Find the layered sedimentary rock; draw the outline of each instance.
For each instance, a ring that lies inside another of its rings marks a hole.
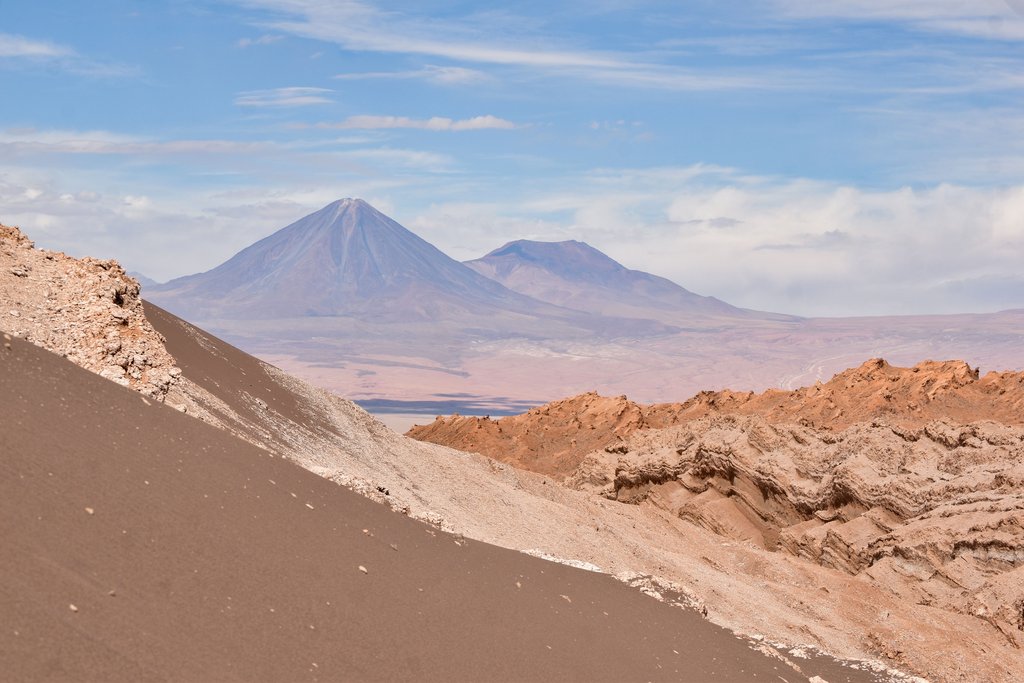
[[[906,428],[879,421],[859,424],[834,433],[794,424],[773,425],[757,416],[716,416],[672,428],[640,432],[624,444],[588,455],[565,482],[572,488],[590,490],[621,502],[652,505],[725,537],[775,551],[791,554],[871,581],[913,603],[936,606],[985,619],[1016,647],[1024,644],[1024,429],[985,421],[965,426],[938,420],[917,428]]]

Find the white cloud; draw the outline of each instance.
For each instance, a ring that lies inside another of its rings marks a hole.
[[[396,167],[411,168],[442,173],[447,171],[454,166],[454,160],[447,155],[431,152],[416,150],[385,148],[376,148],[374,149],[363,149],[334,153],[334,157],[339,159],[362,160],[377,162]]]
[[[516,124],[510,121],[490,115],[485,115],[459,120],[443,117],[432,117],[428,119],[415,119],[407,117],[397,116],[358,115],[350,117],[340,123],[326,123],[316,124],[321,128],[352,129],[414,129],[436,131],[462,131],[492,129],[507,130],[517,128]]]
[[[243,48],[254,46],[270,45],[278,42],[284,39],[284,35],[265,34],[254,38],[245,38],[239,39],[236,43],[236,47]]]
[[[428,65],[420,69],[401,71],[375,72],[359,72],[339,74],[333,78],[343,80],[423,80],[437,84],[446,85],[467,85],[483,83],[492,79],[489,75],[479,70],[456,66],[446,66]]]
[[[409,224],[446,251],[464,260],[480,256],[507,241],[519,238],[586,241],[628,266],[665,276],[698,293],[712,295],[745,307],[809,315],[865,315],[870,314],[981,311],[1024,307],[1024,280],[1017,263],[1024,246],[1024,185],[992,190],[943,184],[928,187],[876,190],[809,180],[754,177],[719,167],[606,170],[567,180],[558,193],[538,191],[533,199],[511,196],[507,202],[435,204],[411,219]]]
[[[17,59],[27,63],[37,62],[57,67],[71,73],[98,78],[118,78],[138,76],[140,72],[138,68],[124,65],[97,61],[81,56],[72,48],[47,41],[32,39],[19,35],[0,33],[0,59]]]
[[[329,89],[314,87],[286,87],[273,89],[241,92],[235,97],[234,105],[245,107],[276,108],[298,107],[331,103],[331,99],[325,95],[334,92]]]
[[[205,155],[238,154],[269,151],[277,147],[276,143],[209,139],[205,140],[175,140],[163,141],[137,136],[126,135],[104,131],[92,131],[20,129],[0,130],[0,150],[4,150],[9,156],[31,157],[35,155],[55,154],[102,155],[175,155],[190,154]]]
[[[35,40],[12,34],[0,33],[0,58],[43,58],[48,59],[74,55],[74,51],[67,47],[44,41]]]
[[[925,30],[1003,40],[1024,40],[1024,2],[1017,0],[834,0],[825,3],[818,0],[776,0],[776,4],[788,15],[809,18],[837,18],[878,21],[883,20],[907,22]]]

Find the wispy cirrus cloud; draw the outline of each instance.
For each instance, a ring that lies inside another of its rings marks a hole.
[[[236,42],[236,46],[240,48],[245,48],[255,46],[269,45],[279,42],[284,39],[284,35],[274,34],[264,34],[254,38],[244,38],[240,39]]]
[[[325,95],[334,92],[330,89],[315,87],[284,87],[281,88],[240,92],[235,97],[234,104],[243,107],[272,108],[285,108],[327,104],[333,101]]]
[[[201,154],[248,153],[267,150],[276,147],[275,143],[255,141],[205,139],[187,140],[159,140],[99,130],[85,131],[63,130],[9,129],[0,132],[0,150],[11,156],[18,156],[48,154],[103,155]]]
[[[45,41],[31,39],[18,35],[0,33],[0,58],[37,58],[49,59],[72,56],[74,52],[71,48]]]
[[[422,80],[441,85],[458,85],[479,84],[493,79],[485,72],[465,67],[428,65],[419,69],[400,71],[366,72],[344,73],[333,77],[339,80]]]
[[[784,74],[755,68],[756,73],[663,64],[646,60],[635,54],[578,47],[562,47],[565,41],[542,35],[507,35],[506,24],[515,23],[507,13],[479,13],[463,19],[454,18],[438,19],[378,9],[370,3],[353,0],[326,2],[319,0],[235,0],[239,5],[267,11],[270,16],[258,23],[275,31],[336,44],[348,50],[425,56],[472,63],[525,68],[546,73],[626,86],[688,91],[712,91],[746,89],[763,90],[795,87]]]
[[[445,117],[433,117],[425,119],[417,119],[401,116],[356,115],[336,123],[319,123],[314,127],[328,129],[412,129],[434,131],[464,131],[493,129],[508,130],[521,127],[511,121],[490,115],[485,115],[462,119],[453,119]]]
[[[117,78],[138,76],[140,72],[138,68],[126,65],[93,60],[79,54],[71,47],[44,40],[35,39],[16,34],[0,33],[0,60],[16,60],[28,64],[35,63],[55,66],[70,73],[99,78]]]
[[[99,130],[90,131],[19,129],[0,130],[0,159],[17,160],[23,164],[43,168],[62,164],[61,157],[73,156],[83,159],[83,166],[106,167],[104,158],[113,157],[128,158],[137,166],[155,162],[176,164],[192,173],[249,174],[256,168],[279,168],[286,165],[305,169],[330,167],[335,173],[356,172],[366,175],[401,173],[411,169],[448,174],[457,167],[456,160],[445,154],[417,149],[359,146],[372,140],[357,138],[336,138],[292,141],[209,139],[158,139]]]
[[[1024,0],[972,0],[968,2],[961,0],[833,0],[827,3],[816,0],[776,0],[775,4],[787,15],[804,18],[821,18],[875,21],[893,21],[904,22],[928,31],[960,34],[989,39],[1008,40],[1024,40]]]

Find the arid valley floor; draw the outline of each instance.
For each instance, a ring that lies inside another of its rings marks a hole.
[[[589,392],[499,419],[452,416],[397,435],[350,401],[269,365],[143,298],[139,285],[117,263],[39,250],[17,229],[0,227],[0,394],[5,398],[0,433],[4,554],[0,555],[0,668],[10,680],[360,680],[1017,681],[1024,667],[1024,376],[1019,372],[980,373],[962,361],[922,363],[904,368],[864,357],[834,378],[794,377],[790,386],[756,394],[748,391],[680,392],[677,403],[643,404]]]

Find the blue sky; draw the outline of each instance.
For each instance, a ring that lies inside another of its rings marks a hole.
[[[294,0],[224,0],[49,2],[0,0],[0,221],[21,226],[42,246],[116,258],[159,280],[210,268],[246,245],[338,197],[361,196],[458,259],[474,258],[514,238],[586,240],[627,265],[664,275],[695,291],[754,308],[823,315],[1000,310],[1024,304],[1024,0],[792,0],[657,2],[519,2],[497,10],[493,3]]]

